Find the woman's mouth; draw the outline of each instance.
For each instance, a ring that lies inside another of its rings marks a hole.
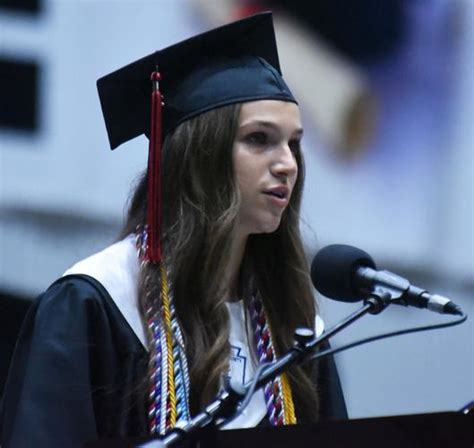
[[[289,194],[289,189],[284,186],[277,186],[279,187],[270,188],[263,191],[263,192],[273,204],[280,207],[284,207],[288,204],[290,195]]]

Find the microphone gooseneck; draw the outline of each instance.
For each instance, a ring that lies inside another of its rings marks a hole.
[[[354,302],[366,299],[377,291],[384,291],[389,293],[392,298],[391,303],[428,309],[440,313],[462,315],[462,309],[448,298],[435,294],[430,294],[427,290],[413,285],[406,279],[388,271],[378,271],[374,261],[365,251],[351,246],[337,244],[324,247],[318,252],[313,261],[311,268],[311,278],[316,289],[325,296],[332,299],[347,302]]]

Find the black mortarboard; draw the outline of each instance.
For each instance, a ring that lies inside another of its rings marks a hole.
[[[206,32],[149,55],[99,79],[97,83],[102,109],[112,150],[123,143],[144,133],[148,135],[150,122],[150,95],[152,88],[149,75],[157,69],[161,75],[160,90],[164,98],[163,121],[163,133],[166,134],[182,122],[201,113],[224,105],[259,99],[278,99],[296,102],[281,76],[271,12],[256,15]]]
[[[201,34],[149,55],[99,79],[97,84],[111,149],[144,133],[150,137],[150,150],[148,168],[148,210],[147,217],[150,251],[148,259],[152,261],[161,261],[161,250],[159,238],[159,230],[161,218],[161,139],[182,122],[207,111],[226,105],[262,99],[272,99],[296,102],[281,76],[271,12],[255,15]]]

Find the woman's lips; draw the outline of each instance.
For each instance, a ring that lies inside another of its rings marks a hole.
[[[271,195],[277,197],[281,199],[285,199],[289,197],[289,189],[287,186],[281,185],[277,186],[266,189],[262,192],[265,194]]]
[[[263,194],[265,194],[269,202],[272,204],[283,208],[287,206],[289,201],[289,197],[288,194],[284,194],[276,192],[268,191],[263,192]]]

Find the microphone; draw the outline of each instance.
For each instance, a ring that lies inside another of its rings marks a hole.
[[[362,250],[348,245],[341,245],[337,244],[324,247],[315,255],[311,268],[311,279],[316,289],[325,296],[336,300],[348,302],[356,302],[368,298],[376,288],[381,288],[385,291],[389,292],[392,298],[391,302],[402,305],[428,309],[443,314],[463,314],[462,309],[448,298],[435,294],[431,294],[426,290],[413,285],[406,279],[388,271],[378,271],[372,257]]]

